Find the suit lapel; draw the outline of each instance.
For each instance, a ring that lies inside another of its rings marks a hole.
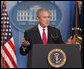
[[[48,36],[47,45],[49,43],[50,35],[49,26],[48,28]]]
[[[52,33],[51,30],[50,26],[48,26],[48,39],[47,44],[50,44],[52,42],[51,33]]]
[[[35,33],[36,31],[35,35],[36,33],[36,39],[38,43],[42,44],[43,43],[41,38],[40,33],[38,28],[38,24],[35,28]],[[37,40],[37,38],[38,38],[38,39]]]

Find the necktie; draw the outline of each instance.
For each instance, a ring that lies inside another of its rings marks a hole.
[[[46,33],[45,34],[45,29],[43,29],[43,35],[42,36],[43,44],[47,44]]]

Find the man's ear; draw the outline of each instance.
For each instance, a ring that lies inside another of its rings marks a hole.
[[[39,17],[37,17],[37,21],[39,21]]]

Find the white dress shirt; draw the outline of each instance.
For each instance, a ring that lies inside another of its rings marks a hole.
[[[40,34],[42,40],[43,28],[43,27],[40,26],[40,24],[38,24],[38,27]],[[46,27],[43,29],[45,29],[46,37],[48,41],[48,28]]]

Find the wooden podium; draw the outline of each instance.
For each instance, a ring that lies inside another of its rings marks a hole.
[[[54,49],[58,49],[62,50],[65,54],[66,56],[66,61],[63,66],[59,67],[60,68],[81,68],[82,67],[81,62],[80,52],[79,45],[75,44],[49,44],[45,45],[41,44],[36,44],[32,45],[32,48],[29,53],[28,58],[28,68],[54,68],[49,62],[49,58],[48,60],[49,56],[48,58],[49,52],[50,52]],[[51,58],[50,56],[52,62],[58,65],[61,64],[62,61],[59,62],[61,63],[58,63],[58,64],[53,61],[53,59],[54,59],[52,55],[51,54]],[[62,56],[60,59],[62,59],[62,60],[65,59],[65,57]]]

